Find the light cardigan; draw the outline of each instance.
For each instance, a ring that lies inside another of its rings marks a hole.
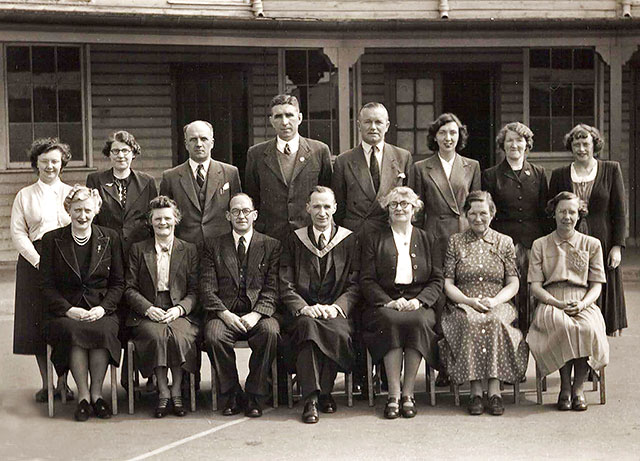
[[[47,185],[39,180],[37,182],[20,190],[14,199],[11,216],[10,231],[13,243],[19,254],[35,267],[40,263],[40,257],[32,242],[41,239],[46,232],[68,225],[71,220],[64,208],[64,199],[73,188],[59,180],[52,185]]]

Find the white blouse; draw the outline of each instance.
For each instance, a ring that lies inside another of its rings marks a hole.
[[[398,284],[410,284],[413,280],[413,270],[410,252],[410,244],[412,232],[411,230],[407,235],[399,234],[392,230],[395,244],[398,255],[396,270],[395,283]]]
[[[71,220],[64,208],[64,199],[73,188],[59,180],[48,186],[40,180],[35,183],[20,190],[14,199],[11,216],[10,231],[13,243],[20,255],[35,267],[39,264],[40,257],[32,242],[41,239],[46,232],[68,225]]]

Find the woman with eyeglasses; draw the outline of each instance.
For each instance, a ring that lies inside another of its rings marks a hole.
[[[400,417],[411,418],[416,415],[414,392],[415,380],[422,357],[432,366],[437,366],[437,348],[435,331],[436,315],[434,308],[442,294],[444,279],[436,255],[434,236],[411,224],[415,215],[423,206],[422,202],[411,188],[403,186],[395,187],[380,203],[388,211],[390,227],[368,237],[363,246],[360,283],[366,306],[363,315],[364,340],[375,364],[384,361],[389,391],[384,416],[390,420]],[[404,378],[401,386],[401,373],[404,368]]]
[[[100,212],[95,219],[96,224],[114,229],[120,234],[126,256],[132,244],[139,241],[147,239],[151,236],[146,217],[150,201],[158,195],[156,184],[153,177],[145,173],[132,170],[131,165],[133,160],[141,154],[141,149],[133,135],[126,131],[117,131],[109,136],[102,151],[103,155],[110,160],[111,168],[93,173],[87,176],[86,186],[98,190],[103,202]]]

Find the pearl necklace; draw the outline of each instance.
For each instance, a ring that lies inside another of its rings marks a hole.
[[[86,244],[89,240],[91,236],[91,233],[84,237],[77,237],[72,231],[72,236],[74,240],[77,245],[82,246]]]

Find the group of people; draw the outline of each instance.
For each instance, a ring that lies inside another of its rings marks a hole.
[[[58,176],[71,157],[69,147],[55,138],[34,141],[30,158],[39,180],[17,193],[12,210],[11,232],[20,256],[17,264],[14,353],[36,355],[43,384],[35,400],[47,401],[45,350],[49,343],[58,380],[56,392],[78,400],[75,419],[110,418],[111,411],[101,392],[108,363],[119,365],[123,340],[135,343],[135,366],[145,378],[155,377],[158,393],[155,417],[186,414],[182,393],[182,375],[200,371],[200,350],[208,352],[224,401],[223,414],[259,417],[269,394],[271,362],[280,354],[286,370],[296,373],[304,397],[303,422],[316,423],[320,413],[336,412],[332,391],[338,370],[364,375],[362,358],[368,350],[374,362],[383,364],[389,392],[384,414],[387,419],[416,416],[414,386],[421,359],[440,371],[439,382],[470,383],[469,414],[504,413],[499,383],[524,380],[530,350],[544,375],[560,370],[559,410],[586,410],[583,388],[590,367],[597,370],[608,364],[608,337],[627,327],[620,264],[625,235],[624,189],[619,164],[594,158],[604,144],[596,128],[579,124],[566,135],[566,147],[575,155],[573,164],[554,171],[549,186],[543,169],[525,160],[533,144],[533,132],[520,122],[510,123],[500,130],[496,142],[506,158],[496,166],[482,172],[477,161],[459,155],[469,138],[465,125],[452,113],[441,114],[429,128],[428,143],[435,155],[413,164],[411,152],[384,142],[390,123],[387,111],[381,103],[366,103],[357,114],[362,143],[332,160],[328,146],[297,134],[302,118],[296,97],[280,94],[272,99],[270,120],[278,137],[249,148],[243,192],[237,168],[210,158],[214,143],[213,127],[207,121],[194,121],[183,128],[188,161],[163,173],[159,193],[152,177],[130,167],[142,149],[128,131],[114,132],[102,149],[112,168],[90,174],[85,185],[66,186]],[[246,339],[252,351],[244,391],[239,382],[233,344]],[[65,382],[69,369],[78,387],[76,397]],[[487,381],[489,401],[483,403],[483,381]]]

